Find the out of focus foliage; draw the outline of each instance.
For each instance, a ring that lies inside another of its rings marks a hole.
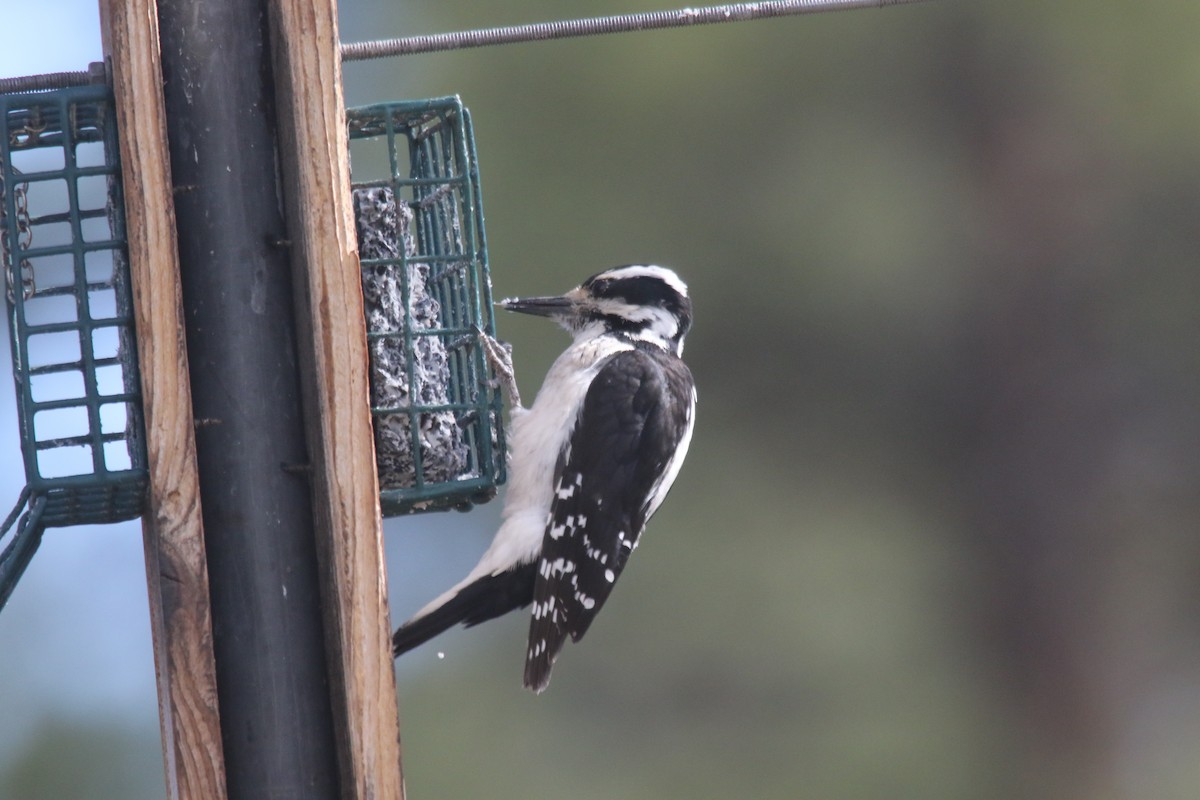
[[[108,720],[48,719],[33,730],[27,731],[28,736],[19,751],[5,753],[5,766],[0,769],[0,796],[14,800],[106,800],[162,797],[163,791],[161,749],[156,745],[157,730],[135,730]]]
[[[549,693],[535,700],[518,688],[525,622],[517,618],[428,645],[401,665],[400,684],[407,782],[414,797],[838,797],[1188,797],[1200,776],[1200,643],[1196,626],[1200,515],[1200,346],[1200,110],[1196,4],[972,2],[488,50],[346,67],[349,102],[459,92],[476,118],[495,282],[499,296],[560,290],[611,264],[648,260],[676,266],[692,285],[698,319],[686,353],[701,386],[698,428],[690,460],[598,625],[562,658]],[[430,543],[418,518],[394,524],[389,544],[397,620],[465,571],[491,534],[491,519],[480,525],[474,545]],[[561,3],[408,4],[391,12],[344,4],[345,39],[560,17]],[[539,320],[502,318],[527,393],[566,339]],[[572,13],[617,13],[638,7],[627,2],[571,6]]]

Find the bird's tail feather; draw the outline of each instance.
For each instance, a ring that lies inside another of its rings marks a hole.
[[[539,634],[536,629],[531,631],[524,673],[524,686],[540,694],[546,689],[550,681],[552,667],[565,641],[566,633],[558,629],[552,629]]]
[[[429,605],[395,631],[393,638],[393,655],[398,656],[422,644],[457,624],[470,627],[532,603],[537,563],[530,563],[493,575],[486,575],[448,593],[442,602]]]

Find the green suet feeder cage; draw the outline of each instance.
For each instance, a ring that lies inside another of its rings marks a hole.
[[[5,126],[0,141],[0,259],[3,268],[26,485],[18,510],[27,500],[36,519],[26,518],[18,532],[34,548],[42,527],[115,522],[135,518],[144,512],[147,483],[146,458],[113,104],[107,85],[89,85],[39,93],[0,95],[0,118]],[[14,539],[3,553],[3,568],[7,578],[18,558],[22,543]]]
[[[369,345],[372,416],[384,516],[448,508],[466,509],[492,498],[505,477],[505,450],[501,398],[480,339],[495,332],[478,173],[470,115],[457,96],[438,99],[387,103],[348,110],[354,202]]]
[[[0,179],[3,185],[3,253],[17,404],[26,477],[31,494],[48,498],[41,518],[46,527],[113,522],[139,517],[144,509],[147,476],[136,347],[126,251],[123,205],[111,93],[107,86],[83,86],[36,94],[0,96],[6,135],[0,141]]]

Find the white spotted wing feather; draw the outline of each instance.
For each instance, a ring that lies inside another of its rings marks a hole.
[[[694,421],[694,391],[686,366],[678,359],[655,347],[638,347],[617,353],[605,360],[589,388],[568,442],[561,449],[551,484],[554,492],[537,570],[524,684],[540,692],[548,682],[551,666],[567,636],[580,640],[608,597],[649,519],[669,490],[686,453]]]

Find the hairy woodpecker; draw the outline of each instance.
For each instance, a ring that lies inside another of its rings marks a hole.
[[[568,635],[578,642],[604,604],[650,518],[659,507],[679,472],[692,436],[696,398],[693,379],[680,354],[693,317],[687,287],[673,271],[659,266],[629,265],[600,272],[562,296],[503,300],[499,305],[507,310],[549,317],[573,335],[575,341],[554,361],[532,406],[525,410],[516,400],[511,416],[509,485],[500,528],[476,567],[459,583],[426,606],[394,633],[393,650],[397,656],[460,622],[469,627],[533,603],[523,684],[540,693],[549,683],[551,667]]]

